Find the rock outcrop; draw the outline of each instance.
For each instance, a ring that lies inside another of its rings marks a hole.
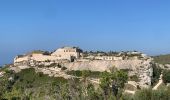
[[[100,71],[108,71],[113,67],[117,68],[118,69],[123,69],[128,71],[129,75],[130,76],[137,75],[140,81],[137,83],[142,87],[147,87],[151,85],[151,79],[153,71],[152,66],[152,59],[150,58],[151,59],[139,60],[141,59],[126,60],[110,61],[104,61],[98,60],[88,61],[76,62],[68,63],[64,63],[64,66],[69,70],[83,70]]]
[[[2,76],[6,73],[2,71],[1,73],[0,71],[0,77],[4,77]]]

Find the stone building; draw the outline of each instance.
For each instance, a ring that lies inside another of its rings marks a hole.
[[[51,54],[51,56],[54,56],[59,58],[60,59],[66,59],[72,61],[76,60],[74,59],[79,59],[80,58],[83,51],[80,49],[76,47],[63,47],[56,50],[56,51]]]
[[[123,60],[123,58],[121,57],[109,56],[99,56],[95,57],[96,60],[100,60],[111,61]]]
[[[23,64],[27,63],[32,60],[33,61],[41,62],[50,61],[66,60],[73,61],[76,59],[79,59],[81,56],[82,50],[76,47],[62,47],[64,48],[60,48],[56,50],[56,51],[52,53],[47,55],[42,52],[34,52],[24,55],[16,56],[14,59],[14,64],[20,63],[18,64],[23,63]]]

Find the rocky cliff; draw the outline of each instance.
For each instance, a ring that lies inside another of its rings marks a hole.
[[[108,71],[112,68],[114,67],[118,69],[123,69],[128,71],[129,75],[129,76],[133,76],[134,75],[138,76],[138,77],[140,81],[137,83],[142,87],[146,87],[151,85],[151,80],[153,68],[152,70],[152,60],[151,58],[149,59],[142,60],[140,59],[122,60],[114,61],[106,61],[96,60],[90,61],[74,62],[70,63],[66,63],[63,65],[69,69],[67,70],[83,70],[100,71]]]

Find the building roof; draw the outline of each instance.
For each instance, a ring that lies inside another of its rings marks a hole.
[[[72,47],[65,46],[65,47],[60,48],[62,49],[81,49],[78,47]]]
[[[83,52],[83,50],[78,47],[71,47],[65,46],[67,47],[63,47],[60,49],[76,49],[80,52]]]
[[[74,47],[63,47],[60,49],[77,49]]]
[[[67,50],[76,49],[77,52],[83,52],[83,50],[78,47],[72,47],[67,46],[59,48],[52,52],[53,53],[57,51],[59,49],[66,49]]]

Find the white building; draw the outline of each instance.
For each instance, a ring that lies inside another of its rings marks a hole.
[[[105,60],[110,61],[115,60],[113,61],[119,60],[123,60],[123,58],[121,57],[109,56],[99,56],[101,57],[97,56],[99,57],[95,57],[95,59],[100,60]]]
[[[56,50],[56,51],[51,54],[51,56],[54,56],[59,58],[60,59],[66,59],[72,61],[75,59],[79,59],[81,55],[82,51],[82,50],[76,47],[62,47],[64,48],[60,48]]]
[[[64,47],[62,48],[57,49],[55,52],[51,53],[53,54],[46,55],[40,52],[36,53],[38,52],[35,53],[34,51],[33,53],[21,56],[18,56],[14,58],[14,63],[21,63],[21,62],[25,63],[31,60],[37,61],[39,62],[50,61],[65,60],[74,61],[75,59],[79,59],[81,55],[82,51],[81,49],[74,47]]]

